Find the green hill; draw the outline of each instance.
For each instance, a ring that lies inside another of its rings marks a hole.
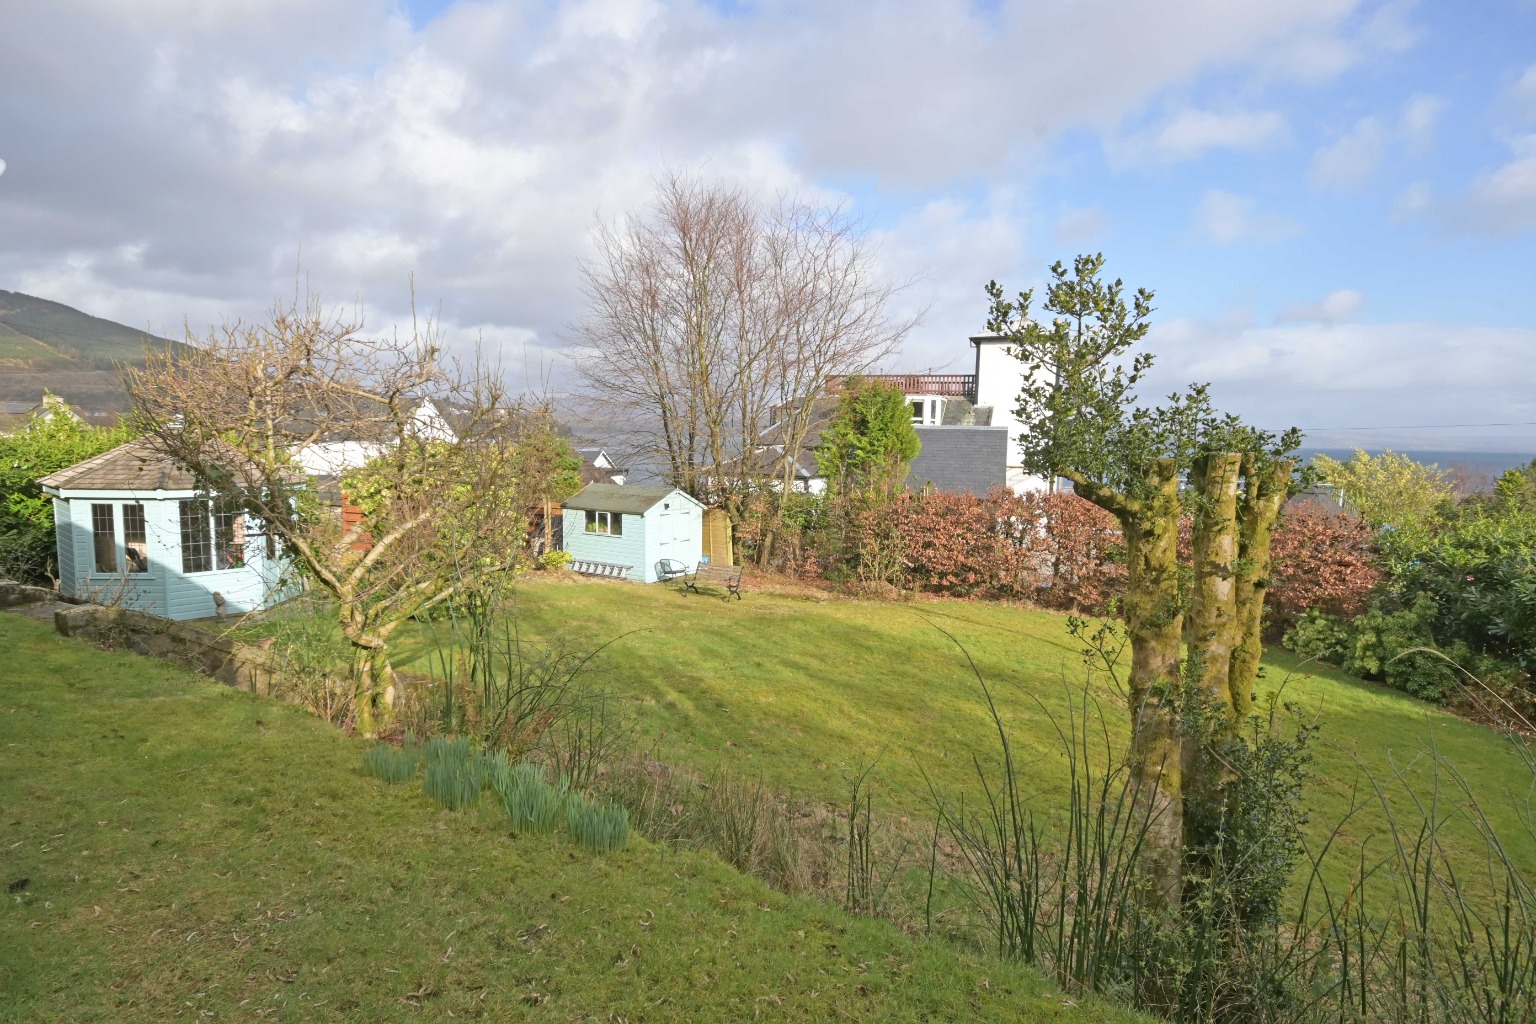
[[[146,346],[174,351],[184,348],[183,344],[83,312],[63,304],[20,293],[0,290],[0,402],[38,402],[45,388],[57,393],[74,405],[89,410],[121,410],[128,401],[120,380],[120,367],[142,363]]]

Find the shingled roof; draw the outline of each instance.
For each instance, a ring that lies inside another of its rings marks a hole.
[[[196,488],[196,480],[191,472],[175,464],[166,456],[153,448],[148,440],[141,438],[39,479],[42,486],[63,490],[191,490]]]
[[[38,481],[41,486],[59,490],[116,491],[120,490],[141,491],[195,491],[200,487],[194,474],[154,447],[149,438],[139,438],[116,448],[44,477]],[[243,461],[233,447],[226,446],[228,450],[227,465],[240,465]],[[255,479],[254,471],[248,469],[246,475],[247,484]],[[293,479],[302,479],[301,474],[293,473]]]

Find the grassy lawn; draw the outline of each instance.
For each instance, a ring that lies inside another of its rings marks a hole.
[[[1131,1019],[1090,1000],[1070,1004],[1028,971],[771,891],[708,857],[665,852],[634,838],[626,851],[595,859],[558,837],[513,840],[490,806],[458,816],[434,809],[415,787],[388,788],[360,772],[363,746],[301,712],[212,684],[158,662],[62,639],[44,624],[0,614],[0,649],[6,652],[0,691],[0,789],[6,794],[0,852],[8,892],[0,919],[0,1020],[43,1021],[541,1019],[564,1021],[909,1020],[1097,1021]],[[551,623],[579,616],[595,636],[633,622],[654,627],[609,664],[613,679],[647,703],[649,729],[692,729],[698,759],[733,756],[835,794],[834,765],[925,719],[926,702],[944,705],[911,749],[961,751],[973,713],[957,673],[929,680],[891,708],[883,731],[881,702],[917,686],[920,669],[949,663],[909,610],[754,599],[735,607],[680,600],[661,589],[552,587],[528,592],[529,613]],[[954,607],[949,620],[975,618],[980,636],[1010,620],[1004,612]],[[867,665],[882,636],[906,636],[905,646]],[[887,753],[893,771],[910,758],[907,749]],[[1062,646],[1030,639],[1042,659]],[[814,637],[785,638],[814,624]]]
[[[839,803],[845,796],[842,772],[879,757],[875,775],[884,788],[877,809],[926,820],[930,801],[923,771],[950,793],[976,790],[972,757],[993,758],[996,737],[965,657],[941,629],[962,642],[995,692],[1047,815],[1065,764],[1047,711],[1061,718],[1085,680],[1079,643],[1068,635],[1064,615],[992,604],[939,601],[893,604],[751,592],[740,602],[691,594],[669,585],[642,586],[607,581],[547,582],[536,578],[519,589],[521,621],[533,634],[574,636],[595,643],[638,629],[595,661],[595,672],[633,702],[645,737],[662,760],[710,771],[720,766],[761,776],[797,794]],[[1321,837],[1370,787],[1367,772],[1383,785],[1394,810],[1413,817],[1408,791],[1391,776],[1399,770],[1423,793],[1431,783],[1426,753],[1431,744],[1458,768],[1527,869],[1536,874],[1536,849],[1523,835],[1515,807],[1523,807],[1532,777],[1504,737],[1402,695],[1325,668],[1292,672],[1295,662],[1282,652],[1268,657],[1259,695],[1278,689],[1321,721],[1309,798],[1312,832]],[[1367,806],[1347,825],[1342,852],[1380,842],[1386,822],[1379,806]],[[1112,687],[1102,679],[1097,688],[1115,745],[1124,742],[1127,716]],[[400,661],[426,671],[432,635],[423,629],[404,640]],[[1482,855],[1469,827],[1452,826],[1445,838],[1472,862]],[[1446,792],[1447,807],[1465,801]]]

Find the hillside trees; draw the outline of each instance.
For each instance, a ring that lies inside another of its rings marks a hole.
[[[415,324],[409,337],[368,337],[360,320],[325,311],[317,300],[277,305],[265,322],[225,324],[202,338],[194,351],[174,359],[154,357],[128,378],[136,422],[159,450],[195,473],[202,486],[255,518],[274,544],[291,557],[305,581],[336,601],[339,628],[352,650],[357,727],[372,734],[389,724],[396,683],[389,656],[390,637],[405,621],[524,563],[529,514],[570,460],[552,440],[552,421],[546,406],[510,398],[497,372],[484,365],[463,366],[444,352],[433,323]],[[370,458],[339,482],[363,514],[345,525],[333,494],[328,497],[297,466],[299,452],[340,442],[355,445]],[[426,397],[455,416],[452,430],[424,427],[418,411]]]
[[[769,422],[778,421],[775,440],[791,459],[803,454],[815,417],[812,401],[832,379],[863,372],[892,350],[913,324],[892,315],[887,307],[896,289],[877,275],[873,249],[844,214],[788,199],[767,206],[739,189],[673,173],[660,181],[651,211],[597,228],[597,256],[582,266],[588,310],[577,331],[584,348],[575,365],[588,397],[609,416],[638,456],[660,461],[673,484],[700,498],[719,502],[738,519],[745,494],[758,483],[753,455]],[[779,493],[788,492],[792,470],[786,458]]]
[[[1033,293],[1026,290],[1010,301],[994,281],[987,327],[1006,336],[1028,372],[1015,414],[1027,428],[1021,446],[1024,465],[1032,473],[1071,479],[1077,494],[1114,515],[1123,530],[1128,575],[1123,609],[1133,653],[1129,681],[1132,724],[1132,765],[1151,820],[1144,868],[1165,899],[1178,901],[1187,853],[1210,848],[1222,817],[1222,759],[1209,753],[1237,740],[1237,729],[1249,713],[1261,646],[1258,634],[1269,570],[1270,536],[1292,481],[1295,431],[1278,438],[1214,413],[1204,386],[1192,386],[1155,407],[1137,405],[1136,386],[1152,363],[1151,354],[1129,352],[1149,331],[1153,295],[1145,288],[1128,295],[1122,281],[1105,282],[1101,254],[1053,266],[1043,307],[1053,318],[1045,325],[1032,318]],[[1179,520],[1186,511],[1193,513],[1193,556],[1187,608],[1182,593],[1178,546]],[[1181,639],[1189,642],[1188,662],[1181,658]]]

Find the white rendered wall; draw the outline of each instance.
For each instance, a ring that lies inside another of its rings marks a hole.
[[[1025,377],[1025,365],[1008,352],[1009,346],[1003,338],[991,336],[978,336],[971,339],[977,354],[976,368],[977,382],[976,406],[992,406],[992,425],[1008,427],[1008,462],[1006,470],[1006,484],[1017,493],[1049,489],[1049,481],[1041,477],[1026,474],[1021,464],[1019,444],[1025,429],[1013,415]]]

